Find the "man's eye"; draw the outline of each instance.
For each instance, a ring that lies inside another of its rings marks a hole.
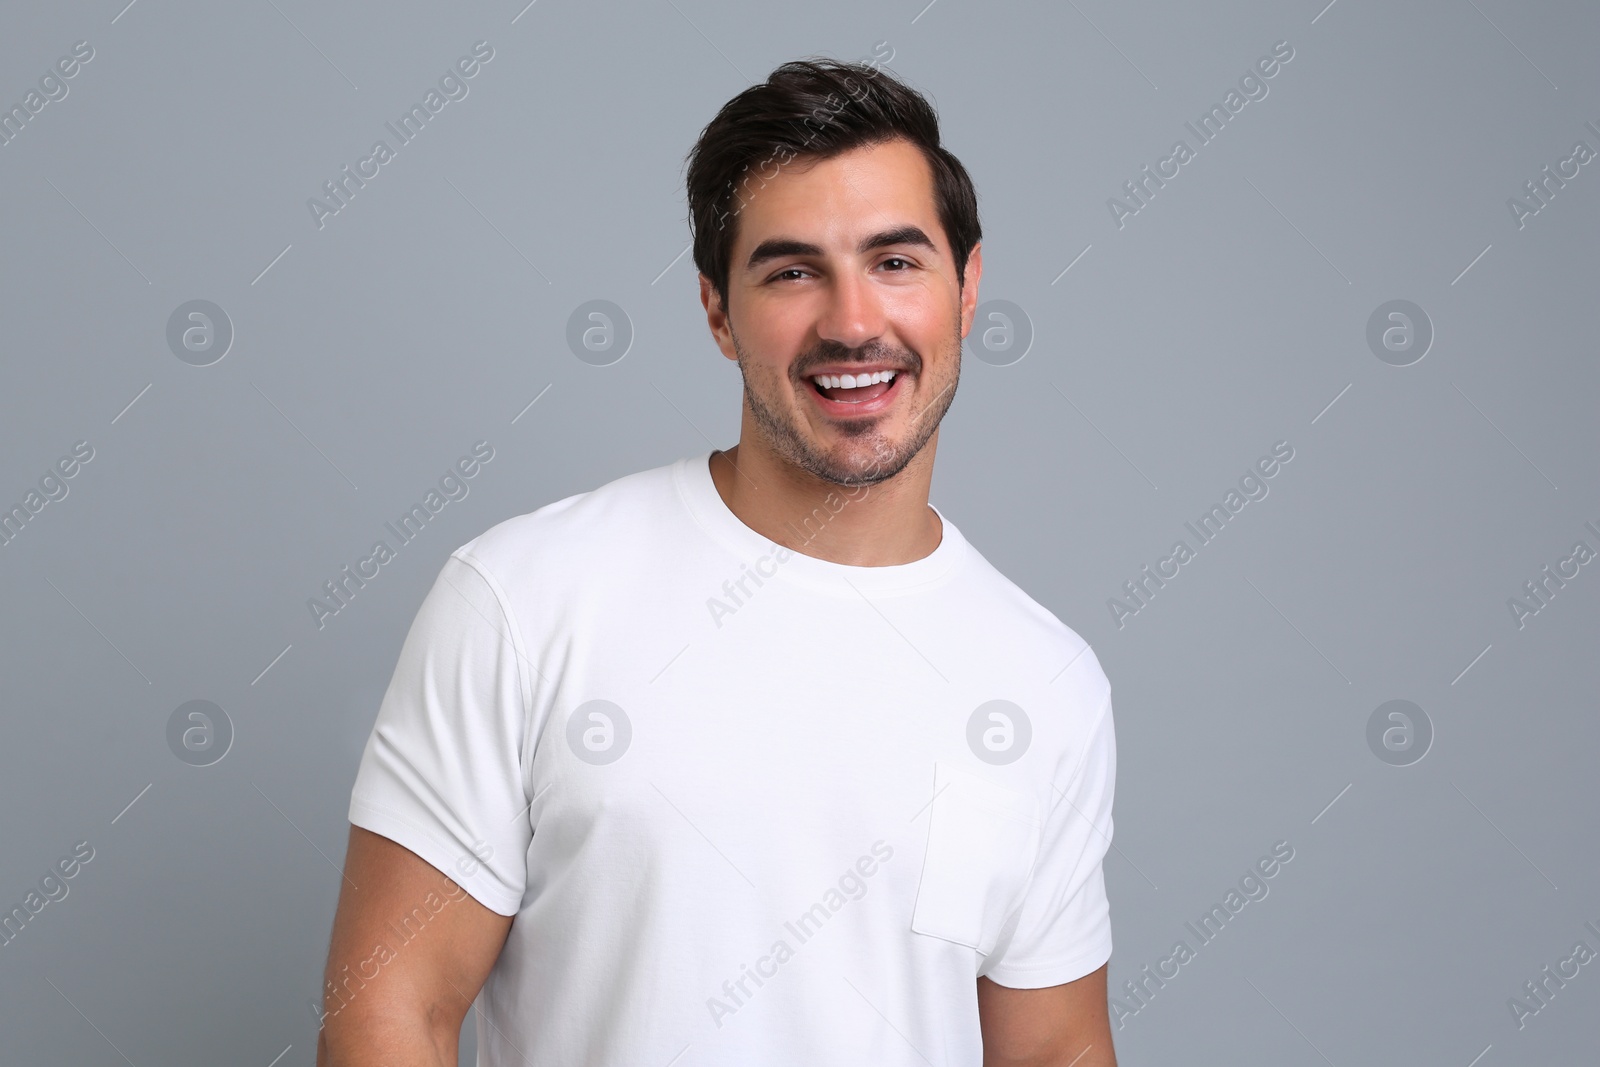
[[[786,276],[791,275],[803,275],[804,271],[800,268],[789,268],[779,272],[773,276],[772,281],[785,280]]]
[[[904,265],[908,270],[911,266],[911,263],[906,259],[899,257],[892,257],[884,261],[884,265],[892,263],[899,263]]]

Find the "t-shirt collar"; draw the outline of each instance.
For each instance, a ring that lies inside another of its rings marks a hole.
[[[724,502],[710,474],[711,451],[680,459],[672,467],[681,500],[698,527],[765,576],[808,586],[815,589],[849,596],[891,594],[912,591],[945,581],[970,549],[966,540],[945,514],[930,503],[943,525],[940,544],[927,556],[906,563],[886,566],[856,566],[831,562],[794,549],[782,552],[783,547],[746,525]],[[832,517],[828,507],[821,508],[822,515]]]

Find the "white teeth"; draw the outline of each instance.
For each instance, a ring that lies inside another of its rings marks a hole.
[[[825,388],[857,388],[882,382],[892,382],[898,372],[892,371],[881,371],[870,374],[854,375],[827,375],[815,376],[811,379],[819,386]]]

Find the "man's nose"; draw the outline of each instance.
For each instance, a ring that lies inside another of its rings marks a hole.
[[[826,304],[816,326],[819,337],[853,349],[861,347],[884,332],[886,323],[883,305],[870,278],[848,271],[836,277],[829,290]]]

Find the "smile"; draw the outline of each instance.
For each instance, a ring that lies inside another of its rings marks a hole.
[[[809,376],[806,380],[810,387],[808,391],[825,414],[832,416],[847,416],[876,414],[890,407],[898,395],[902,373],[894,370],[883,370],[858,374],[825,374]]]

